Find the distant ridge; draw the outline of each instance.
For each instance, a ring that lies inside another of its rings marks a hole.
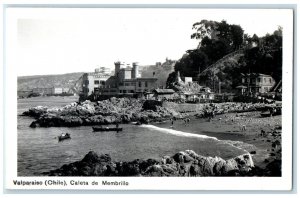
[[[32,89],[37,87],[41,88],[46,87],[56,87],[69,88],[73,87],[76,82],[84,73],[85,72],[77,72],[75,73],[57,74],[43,75],[23,76],[19,76],[17,81],[18,85],[18,91],[32,90]]]

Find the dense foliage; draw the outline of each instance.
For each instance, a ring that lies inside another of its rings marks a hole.
[[[241,26],[233,24],[229,24],[225,21],[217,22],[215,21],[203,20],[192,25],[195,31],[191,36],[192,39],[199,39],[199,46],[195,49],[187,50],[183,57],[174,66],[175,71],[168,76],[167,85],[173,82],[175,78],[175,72],[180,71],[181,77],[193,77],[193,80],[198,81],[203,85],[210,86],[213,90],[220,88],[226,91],[230,91],[240,84],[240,80],[241,73],[258,73],[269,74],[273,76],[278,83],[282,76],[282,28],[280,27],[272,34],[268,34],[262,37],[258,37],[255,33],[252,37],[244,33],[244,31]]]

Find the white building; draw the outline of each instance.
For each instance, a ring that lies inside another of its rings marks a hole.
[[[82,78],[83,79],[82,84],[83,95],[88,96],[92,94],[93,93],[99,92],[101,89],[101,88],[105,87],[107,79],[110,77],[109,72],[110,74],[110,70],[109,69],[97,68],[99,69],[95,69],[95,72],[87,73],[84,74]]]

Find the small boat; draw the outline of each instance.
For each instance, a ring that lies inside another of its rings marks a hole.
[[[112,131],[116,131],[117,132],[122,131],[122,128],[116,127],[111,127],[113,128],[107,127],[92,127],[94,132],[101,132]]]
[[[261,114],[262,117],[270,117],[271,116],[271,112],[269,110],[267,111],[263,111]]]
[[[65,133],[61,134],[62,135],[58,136],[58,140],[61,141],[65,140],[66,139],[70,139],[71,137],[69,133],[63,134]]]

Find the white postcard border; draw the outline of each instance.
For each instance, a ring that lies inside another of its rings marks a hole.
[[[17,78],[16,73],[17,67],[14,62],[16,58],[14,55],[16,43],[16,23],[11,21],[11,17],[16,20],[15,16],[9,16],[8,10],[6,10],[6,26],[6,50],[5,81],[5,90],[4,94],[5,102],[5,130],[4,136],[5,148],[4,152],[5,174],[5,188],[10,189],[80,189],[84,190],[88,189],[107,190],[111,189],[116,190],[290,190],[292,185],[292,131],[293,89],[293,22],[291,19],[292,15],[291,10],[286,12],[287,22],[283,27],[283,95],[284,97],[283,102],[282,125],[283,130],[282,139],[282,143],[283,147],[282,152],[282,177],[278,178],[271,178],[267,177],[259,178],[240,178],[222,178],[217,177],[193,178],[178,177],[168,178],[160,178],[156,177],[150,178],[122,177],[54,177],[17,177],[17,118],[17,91]],[[71,185],[65,186],[55,185],[45,186],[46,180],[56,180],[65,181],[69,184],[71,180],[78,181],[88,181],[90,185]],[[118,186],[104,186],[102,185],[96,186],[90,184],[96,180],[100,183],[103,181],[126,181],[130,184],[127,186],[122,185]],[[43,182],[43,186],[22,186],[14,185],[13,180],[23,180],[30,181],[39,180]]]

